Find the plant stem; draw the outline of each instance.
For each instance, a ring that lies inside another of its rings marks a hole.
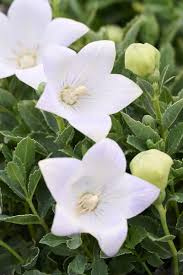
[[[163,206],[162,204],[159,204],[155,205],[155,206],[160,216],[161,223],[164,231],[165,235],[170,235],[170,232],[168,228],[166,217],[166,210]],[[177,251],[173,241],[171,240],[169,240],[168,243],[172,254],[173,262],[173,267],[174,273],[172,274],[176,275],[179,275],[179,268],[177,255]]]
[[[43,218],[39,216],[39,215],[32,202],[33,201],[28,199],[27,202],[33,214],[36,215],[40,222],[40,223],[45,230],[46,233],[50,232],[49,231],[49,229]]]
[[[24,259],[12,248],[6,243],[4,241],[0,240],[0,246],[4,248],[17,259],[20,263],[24,263]]]
[[[152,273],[149,269],[145,262],[141,262],[142,265],[146,271],[148,275],[152,275]]]

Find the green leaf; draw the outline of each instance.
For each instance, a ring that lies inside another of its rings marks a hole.
[[[148,253],[147,260],[148,264],[149,264],[154,267],[159,267],[163,265],[163,262],[158,255],[159,254],[153,253]]]
[[[176,120],[181,111],[182,111],[183,107],[183,99],[181,99],[179,100],[172,105],[168,106],[168,107],[165,111],[162,117],[162,124],[164,128],[169,128]]]
[[[140,243],[146,238],[147,234],[146,230],[142,227],[138,226],[130,226],[128,233],[128,236],[126,242],[126,247],[130,249],[134,249],[136,245]]]
[[[38,224],[40,223],[39,220],[36,215],[28,214],[23,215],[10,216],[4,215],[0,215],[0,222],[6,222],[16,224],[22,225],[33,224]]]
[[[178,218],[177,220],[176,229],[181,230],[179,231],[183,231],[183,211]]]
[[[92,264],[92,268],[91,275],[108,275],[108,269],[107,265],[104,261],[103,259],[96,259]]]
[[[12,159],[12,153],[8,146],[4,144],[3,143],[0,149],[3,155],[7,161],[11,161]]]
[[[165,243],[158,243],[151,240],[147,238],[143,240],[141,244],[142,247],[149,252],[158,254],[159,257],[163,259],[167,259],[171,257],[171,254],[169,250],[169,246]]]
[[[144,142],[140,139],[135,136],[131,135],[128,135],[127,139],[127,143],[133,147],[137,150],[141,152],[142,151],[143,151],[147,150],[147,146],[146,146],[145,142]]]
[[[167,202],[174,201],[175,201],[179,203],[183,203],[183,193],[179,193],[177,192],[175,193],[169,198]]]
[[[115,256],[116,257],[128,254],[133,254],[133,252],[127,248],[123,248],[123,245]],[[112,258],[106,255],[101,251],[100,252],[100,258],[107,259],[108,258]]]
[[[41,245],[42,244],[44,244],[51,247],[56,247],[60,245],[60,244],[67,243],[65,242],[69,239],[65,237],[62,237],[56,236],[50,233],[47,234],[40,240]]]
[[[73,250],[74,249],[75,249],[79,248],[82,244],[82,240],[80,235],[74,235],[74,236],[70,238],[70,239],[66,241],[67,247]]]
[[[34,170],[31,174],[30,173],[28,184],[28,195],[31,200],[33,196],[37,186],[39,182],[41,177],[41,173],[39,169]]]
[[[12,161],[7,164],[6,171],[8,175],[9,178],[14,182],[20,185],[23,191],[25,192],[26,188],[25,182],[24,173],[21,168],[17,163]]]
[[[179,250],[178,253],[177,252],[179,262],[183,262],[183,248]]]
[[[0,134],[5,137],[5,138],[7,142],[10,141],[20,142],[21,141],[23,137],[18,136],[12,133],[12,131],[8,131],[7,130],[3,131],[0,131]]]
[[[74,259],[68,266],[68,275],[73,275],[73,273],[78,275],[80,274],[84,274],[85,269],[87,264],[87,259],[86,257],[81,255],[77,255]]]
[[[25,275],[48,275],[48,274],[40,272],[41,271],[35,270],[29,270],[31,271],[26,271],[22,274]]]
[[[18,144],[14,152],[14,156],[18,157],[24,165],[26,169],[26,171],[29,171],[33,164],[35,160],[35,146],[34,141],[29,137],[25,137],[27,138],[22,139]]]
[[[8,108],[12,108],[16,103],[16,98],[9,92],[8,91],[1,88],[0,89],[0,105],[5,107]]]
[[[179,151],[180,148],[183,144],[183,122],[180,122],[182,123],[178,123],[174,128],[173,127],[170,131],[167,138],[167,143],[166,145],[167,149],[167,153],[171,155],[172,155]]]
[[[59,134],[55,142],[61,146],[65,146],[69,144],[72,140],[74,136],[74,131],[73,127],[69,125],[70,126],[68,126],[60,133]]]
[[[28,258],[27,257],[26,261],[23,266],[25,269],[29,269],[33,268],[36,264],[37,260],[39,256],[40,249],[37,247],[32,247],[34,248],[30,248],[32,249],[30,250]]]
[[[129,127],[135,136],[140,139],[145,141],[149,139],[151,139],[155,141],[157,141],[161,138],[160,137],[157,132],[150,127],[145,125],[139,121],[137,121],[132,118],[128,115],[124,113],[122,113],[122,115],[126,123]]]
[[[30,129],[32,131],[43,131],[47,132],[48,128],[43,116],[39,110],[35,108],[35,102],[30,100],[23,100],[18,103],[18,109],[21,116],[25,123]]]
[[[148,233],[147,235],[149,239],[153,240],[151,241],[160,242],[169,242],[167,241],[175,239],[175,236],[173,235],[167,235],[162,237],[158,237],[152,234]]]

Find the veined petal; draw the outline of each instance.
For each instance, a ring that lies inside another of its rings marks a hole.
[[[89,149],[83,158],[83,163],[86,175],[91,175],[104,180],[106,183],[110,181],[111,185],[113,184],[116,178],[120,179],[121,176],[125,173],[126,167],[126,161],[125,156],[123,152],[116,142],[110,139],[106,138],[96,144]],[[110,180],[110,178],[113,182],[112,184]]]
[[[136,83],[124,76],[116,74],[112,74],[105,77],[96,83],[91,88],[91,95],[88,99],[87,106],[89,111],[90,110],[95,109],[96,114],[97,113],[103,113],[112,114],[118,112],[126,107],[139,97],[142,93],[142,91],[138,85]]]
[[[157,187],[137,177],[131,175],[127,173],[125,173],[124,177],[121,178],[121,212],[123,216],[124,217],[128,219],[133,217],[141,213],[142,212],[147,208],[158,198],[160,191]]]
[[[61,236],[67,236],[75,234],[80,233],[80,228],[76,220],[74,220],[68,215],[67,214],[62,207],[57,204],[56,207],[55,211],[55,215],[51,231],[54,235]]]
[[[68,158],[53,158],[49,159],[46,159],[39,162],[39,166],[44,178],[47,185],[47,186],[56,202],[61,203],[65,198],[66,193],[65,192],[67,186],[70,181],[75,177],[79,170],[81,166],[81,161],[76,159]]]
[[[54,43],[58,44],[62,46],[68,46],[87,33],[89,29],[87,26],[82,23],[76,21],[71,19],[65,18],[58,18],[51,21],[46,30],[45,36],[43,41],[44,41],[45,46],[47,44]]]
[[[18,79],[35,89],[37,89],[40,83],[45,82],[46,82],[45,74],[44,73],[43,67],[42,65],[38,65],[36,66],[31,68],[19,70],[16,70],[16,73],[15,73]]]
[[[76,52],[68,48],[59,46],[57,45],[50,45],[44,49],[43,52],[43,63],[44,69],[47,79],[53,83],[60,84],[64,81],[65,74],[66,74],[68,70],[71,63],[76,55]]]
[[[8,14],[12,28],[14,31],[14,35],[17,39],[18,42],[26,42],[29,47],[31,43],[35,44],[34,43],[38,41],[39,41],[43,34],[43,31],[45,31],[48,24],[51,20],[52,15],[51,10],[51,8],[48,1],[46,0],[36,0],[36,2],[31,0],[14,0],[12,4],[9,9]]]
[[[83,113],[80,112],[77,116],[77,113],[76,113],[68,119],[70,124],[75,128],[96,142],[99,141],[107,136],[111,128],[111,119],[108,115],[98,116],[91,116],[87,114]]]
[[[99,245],[101,249],[104,253],[105,254],[110,257],[114,256],[117,253],[124,242],[127,236],[128,227],[126,218],[125,220],[123,217],[120,222],[116,225],[114,225],[110,224],[110,218],[109,220],[109,224],[104,228],[99,231],[98,232],[98,228],[96,228],[96,232],[91,232],[91,233],[98,241]]]

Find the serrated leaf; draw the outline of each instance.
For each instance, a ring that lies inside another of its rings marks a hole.
[[[133,147],[137,150],[141,152],[141,151],[145,151],[147,148],[145,143],[140,139],[135,136],[131,135],[130,134],[127,138],[127,143]]]
[[[60,145],[63,146],[65,146],[69,144],[72,140],[74,136],[74,131],[73,127],[69,125],[70,126],[68,126],[60,133],[59,134],[55,142]]]
[[[30,199],[31,197],[31,200],[33,196],[37,186],[41,177],[41,173],[39,169],[34,170],[31,174],[30,173],[28,184],[28,195]]]
[[[69,240],[66,241],[67,247],[71,249],[75,249],[79,248],[82,244],[82,240],[80,235],[76,235],[72,236]]]
[[[105,260],[100,259],[96,259],[92,264],[92,268],[91,275],[108,275],[108,269],[107,264],[103,261]]]
[[[153,240],[151,241],[160,242],[169,242],[167,241],[175,239],[175,236],[173,235],[167,235],[162,237],[158,237],[152,234],[148,233],[147,235],[149,239]]]
[[[157,141],[161,138],[160,137],[157,132],[150,127],[145,125],[139,121],[137,121],[132,118],[128,115],[124,113],[122,113],[122,115],[126,123],[129,127],[135,136],[140,139],[145,141],[149,139],[151,139],[155,141]]]
[[[176,120],[181,111],[182,111],[183,107],[183,99],[181,99],[179,100],[173,104],[169,106],[168,107],[165,111],[162,117],[162,124],[164,128],[168,128],[171,127],[171,126]]]
[[[24,165],[26,169],[26,171],[29,171],[35,160],[35,146],[34,142],[30,137],[26,137],[20,141],[15,149],[14,153],[14,157],[18,157]]]
[[[27,214],[23,215],[10,216],[4,215],[0,215],[0,222],[6,222],[16,224],[22,225],[33,224],[38,224],[40,223],[38,217],[35,215],[30,214]]]
[[[167,259],[171,257],[171,253],[170,253],[168,245],[165,243],[158,243],[146,238],[146,239],[143,240],[141,244],[142,247],[149,252],[158,254],[159,257],[163,259]]]
[[[178,230],[183,231],[183,211],[179,216],[177,220],[176,226],[176,230],[177,228]]]
[[[80,274],[84,274],[84,273],[86,266],[87,262],[87,258],[85,256],[81,255],[77,255],[72,262],[69,263],[68,268],[68,275],[73,275],[73,273],[78,275]]]
[[[60,245],[60,244],[67,243],[65,242],[69,239],[65,237],[62,237],[56,236],[51,233],[49,233],[45,235],[40,241],[41,244],[44,244],[51,247],[56,247]]]
[[[24,192],[24,194],[26,189],[25,182],[24,174],[23,172],[19,165],[15,162],[12,161],[8,163],[6,169],[7,174],[10,179],[14,182],[20,185],[22,189]]]
[[[0,89],[0,105],[5,107],[8,108],[12,108],[16,103],[16,98],[9,92],[8,91],[1,88]]]
[[[125,248],[121,247],[117,254],[114,256],[116,257],[128,254],[133,254],[133,252],[127,248]],[[106,255],[101,251],[100,252],[100,258],[107,259],[108,258],[112,258]]]
[[[37,260],[39,256],[40,249],[38,247],[35,247],[31,248],[31,249],[29,253],[29,255],[25,262],[23,266],[25,269],[29,269],[33,268],[36,264]]]
[[[126,247],[130,249],[134,249],[137,244],[141,243],[141,241],[145,239],[147,235],[147,234],[146,230],[142,227],[138,226],[130,226],[128,233],[128,236],[126,242]]]
[[[149,264],[154,267],[159,267],[163,265],[163,262],[158,255],[159,254],[153,253],[149,253],[148,257],[147,255],[147,260],[148,264]]]
[[[167,147],[167,153],[171,155],[175,154],[183,144],[183,122],[182,122],[178,124],[173,128],[170,131],[167,138],[166,149]]]

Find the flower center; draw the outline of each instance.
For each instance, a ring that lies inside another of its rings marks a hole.
[[[95,194],[90,193],[87,193],[83,194],[80,198],[78,202],[77,209],[79,213],[79,214],[88,213],[86,212],[91,212],[96,209],[97,206],[99,202],[99,196]]]
[[[60,94],[60,97],[62,101],[68,105],[73,105],[77,103],[78,99],[82,96],[87,94],[87,88],[84,86],[81,85],[77,87],[76,88],[68,86],[64,87]]]
[[[36,53],[32,52],[33,53],[29,52],[31,53],[26,53],[22,55],[18,56],[17,60],[18,66],[21,69],[25,69],[30,68],[36,66],[37,62],[37,58]]]

